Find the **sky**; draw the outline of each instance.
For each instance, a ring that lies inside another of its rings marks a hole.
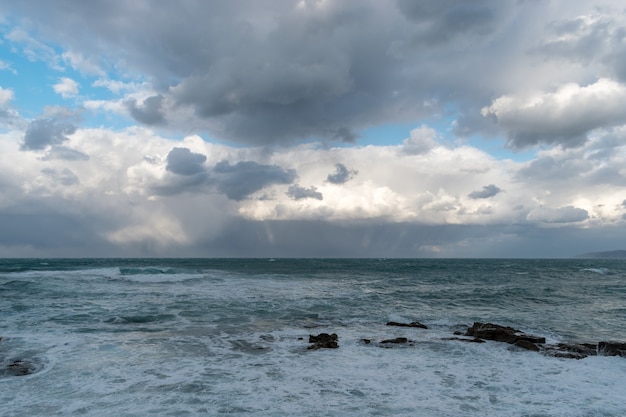
[[[0,257],[568,257],[587,252],[626,249],[626,8],[621,0],[169,0],[0,0]]]

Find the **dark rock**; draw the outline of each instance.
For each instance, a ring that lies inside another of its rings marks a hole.
[[[361,342],[365,344],[370,344],[371,342],[371,340],[369,339],[364,338],[360,340],[362,341]]]
[[[538,352],[540,351],[540,348],[534,343],[528,340],[522,339],[520,339],[516,341],[515,340],[514,345],[527,350]]]
[[[545,344],[545,338],[536,336],[528,335],[516,329],[491,323],[485,323],[475,322],[467,331],[465,335],[490,340],[514,344],[524,348],[528,348],[531,350],[535,350],[530,344]]]
[[[325,348],[338,348],[338,336],[335,334],[322,333],[316,336],[312,335],[309,336],[309,343],[314,343],[310,346],[306,349],[315,350]]]
[[[580,344],[572,343],[559,343],[555,345],[547,345],[543,347],[542,354],[559,358],[576,359],[582,359],[591,356],[597,355],[597,345],[584,343]]]
[[[407,338],[403,337],[398,337],[394,339],[387,339],[380,342],[382,344],[401,344],[408,343],[409,341]]]
[[[626,343],[622,342],[610,341],[602,341],[598,343],[598,352],[603,355],[608,356],[617,356],[626,357]]]
[[[0,375],[15,376],[22,376],[29,375],[35,372],[35,368],[34,364],[29,361],[23,360],[14,360],[14,361],[5,366],[4,369],[0,369]]]
[[[449,338],[445,338],[441,340],[450,341],[459,341],[473,343],[485,343],[485,340],[479,338],[473,337],[475,338],[464,338],[456,337],[453,337]]]
[[[425,325],[417,321],[409,323],[403,323],[392,321],[388,322],[387,321],[387,326],[406,327],[411,327],[416,328],[427,329],[429,328]]]

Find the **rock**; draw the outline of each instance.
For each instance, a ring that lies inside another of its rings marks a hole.
[[[521,340],[518,340],[513,343],[514,345],[527,350],[538,352],[540,351],[540,348],[534,343],[528,340],[523,339],[519,339]]]
[[[545,338],[536,336],[528,335],[511,327],[502,326],[497,324],[475,322],[467,331],[464,335],[490,340],[514,344],[525,349],[538,351],[539,347],[535,345],[545,343]]]
[[[369,344],[371,343],[371,339],[363,338],[362,337],[361,342],[365,344]]]
[[[608,356],[617,356],[626,357],[626,343],[622,342],[610,341],[602,341],[598,343],[598,352],[603,355]]]
[[[29,375],[35,372],[35,368],[34,364],[29,361],[23,360],[14,360],[14,361],[5,366],[4,369],[0,369],[0,375],[15,376],[22,376]]]
[[[474,337],[474,338],[451,337],[452,338],[444,338],[441,340],[450,341],[459,341],[473,343],[485,343],[485,340],[478,338]],[[455,334],[457,333],[456,331]]]
[[[306,349],[315,350],[325,348],[338,348],[338,341],[337,343],[338,338],[337,334],[333,333],[333,334],[322,333],[316,336],[312,335],[309,336],[309,343],[314,343]]]
[[[429,328],[425,325],[417,321],[409,323],[403,323],[392,321],[388,322],[387,321],[387,326],[406,327],[411,327],[416,328],[427,329]]]
[[[545,345],[542,352],[545,355],[559,358],[576,359],[582,359],[591,356],[597,355],[597,345],[584,343],[580,344],[572,343],[559,343],[555,345]]]
[[[380,342],[382,344],[401,344],[408,343],[409,341],[407,338],[403,337],[398,337],[394,339],[387,339]]]

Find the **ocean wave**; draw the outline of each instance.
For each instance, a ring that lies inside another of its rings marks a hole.
[[[582,269],[582,271],[587,272],[598,273],[596,274],[606,275],[610,273],[610,270],[607,268],[601,267],[599,268],[586,268]]]

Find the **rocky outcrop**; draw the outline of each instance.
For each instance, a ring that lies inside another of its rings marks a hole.
[[[312,335],[309,336],[309,343],[313,343],[307,349],[312,350],[323,349],[321,348],[331,349],[338,348],[338,338],[337,334],[333,333],[333,334],[322,333],[316,336]]]
[[[538,344],[545,344],[545,338],[526,334],[514,328],[491,323],[486,323],[476,322],[468,329],[464,336],[471,336],[476,338],[503,342],[515,345],[526,350],[539,351],[541,350]]]
[[[473,343],[483,343],[487,340],[507,343],[523,349],[536,352],[556,358],[579,359],[597,355],[626,357],[626,342],[612,341],[602,341],[596,344],[592,343],[568,343],[546,344],[545,337],[527,334],[520,330],[510,327],[492,323],[476,322],[464,332],[458,331],[454,332],[455,337],[439,339],[446,341],[459,341]],[[322,334],[309,336],[310,350],[339,348],[337,334],[320,333]],[[32,364],[22,361],[15,361],[1,370],[0,374],[24,375],[34,372]],[[397,345],[404,346],[413,346],[418,343],[405,337],[396,337],[388,339],[384,339],[374,345],[389,348]],[[428,329],[428,327],[418,322],[407,323],[387,322],[388,326]],[[374,342],[368,338],[363,338],[359,341],[366,346]]]

